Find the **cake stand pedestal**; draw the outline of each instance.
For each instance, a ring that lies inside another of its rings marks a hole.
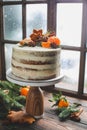
[[[8,80],[16,84],[18,84],[22,86],[30,86],[30,87],[26,100],[26,104],[25,109],[27,114],[36,118],[41,118],[43,116],[44,110],[44,99],[42,91],[40,88],[40,87],[44,87],[53,85],[59,82],[63,79],[63,77],[65,76],[61,75],[58,77],[53,79],[45,80],[26,80],[19,78],[12,74],[11,69],[9,69],[6,74],[7,81]]]

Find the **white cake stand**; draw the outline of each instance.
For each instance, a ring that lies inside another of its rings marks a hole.
[[[40,88],[40,87],[44,87],[53,85],[59,82],[63,79],[63,77],[65,76],[61,75],[58,77],[53,79],[45,80],[25,80],[21,78],[19,78],[12,74],[12,73],[11,69],[9,69],[6,74],[7,81],[8,80],[16,84],[18,84],[22,86],[31,86],[28,93],[26,100],[26,113],[36,118],[41,118],[43,116],[44,108],[44,103],[43,94]]]

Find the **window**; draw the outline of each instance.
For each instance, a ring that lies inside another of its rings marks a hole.
[[[11,55],[11,50],[12,46],[13,46],[22,39],[29,36],[31,33],[33,28],[41,28],[46,32],[47,30],[51,30],[55,31],[57,36],[60,38],[61,42],[62,49],[61,56],[61,73],[63,73],[65,77],[64,77],[63,81],[55,85],[54,90],[54,91],[58,91],[60,90],[66,94],[69,95],[76,96],[80,98],[84,98],[87,99],[87,36],[87,1],[79,0],[49,0],[0,0],[0,52],[0,79],[5,79],[6,75],[6,70],[10,67]]]
[[[57,24],[58,22],[57,27],[57,34],[60,38],[61,40],[61,44],[64,45],[73,46],[80,47],[81,45],[81,39],[82,23],[82,3],[77,4],[77,3],[64,3],[60,4],[57,4]]]
[[[57,3],[57,35],[61,40],[61,44],[67,46],[72,47],[70,46],[77,47],[81,47],[81,40],[82,24],[82,3],[65,3],[67,4],[63,3]],[[65,76],[64,80],[61,85],[59,84],[55,86],[57,86],[61,88],[63,88],[64,85],[66,89],[76,91],[77,93],[78,89],[79,72],[80,62],[80,52],[76,52],[77,48],[76,49],[71,51],[72,50],[63,50],[61,56],[61,69],[63,73]]]
[[[78,85],[79,73],[80,59],[80,53],[76,51],[65,50],[61,50],[61,70],[64,76],[64,80],[60,83],[56,84],[56,87],[60,88],[64,88],[68,90],[72,90],[77,92],[78,90]]]
[[[4,39],[7,40],[16,40],[17,41],[22,39],[22,6],[20,5],[6,5],[8,6],[4,6],[3,9],[3,16],[4,30]]]
[[[33,28],[40,29],[41,27],[44,31],[45,33],[47,29],[47,4],[28,4],[26,7],[26,14],[27,12],[26,16],[27,18],[26,19],[26,23],[27,37],[29,37],[29,36],[32,32]]]
[[[5,56],[5,66],[6,72],[11,65],[11,55],[12,51],[11,53],[12,47],[13,45],[21,40],[26,37],[30,37],[29,36],[34,28],[37,29],[42,28],[46,33],[47,27],[47,3],[43,1],[39,1],[39,3],[36,3],[38,2],[34,0],[33,3],[29,1],[30,2],[25,4],[22,2],[20,2],[20,0],[15,1],[13,0],[7,1],[9,0],[4,0],[4,3],[2,8],[3,14],[3,31],[4,47],[3,52]],[[24,27],[23,29],[21,28]]]

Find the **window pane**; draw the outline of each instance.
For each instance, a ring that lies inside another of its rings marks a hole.
[[[29,1],[42,1],[40,2],[45,1],[47,0],[45,0],[26,0]]]
[[[9,44],[5,44],[5,58],[6,68],[6,72],[11,66],[11,61],[12,51],[12,47],[15,45]]]
[[[22,1],[20,0],[2,0],[5,1]]]
[[[81,31],[82,27],[81,29],[82,21],[82,5],[81,3],[77,4],[71,4],[67,3],[69,4],[65,3],[67,4],[57,4],[57,34],[58,36],[61,40],[61,44],[63,45],[76,46],[80,46],[81,44]]]
[[[33,29],[43,29],[44,32],[46,32],[47,28],[47,4],[29,4],[31,5],[27,5],[27,24],[26,22],[27,26],[27,37],[29,37],[29,36],[32,32]]]
[[[56,83],[56,87],[70,90],[78,91],[78,83],[79,71],[79,67],[80,53],[79,52],[71,51],[67,51],[63,50],[61,53],[61,73],[63,73],[64,77],[63,81],[57,84]]]
[[[86,43],[86,49],[87,47],[87,41]]]
[[[84,88],[84,93],[87,93],[87,52],[86,54],[86,63],[85,68],[86,66],[85,71],[85,75]]]
[[[3,14],[4,20],[4,38],[8,40],[21,40],[22,38],[22,6],[20,5],[10,5],[8,6],[4,6],[4,16]]]

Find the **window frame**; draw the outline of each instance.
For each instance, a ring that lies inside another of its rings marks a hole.
[[[86,47],[87,37],[86,39],[87,33],[87,2],[86,0],[34,0],[28,1],[24,0],[20,1],[3,1],[1,0],[0,3],[0,34],[0,78],[1,80],[5,80],[6,78],[5,60],[4,47],[4,45],[9,43],[10,44],[14,44],[18,42],[18,41],[5,40],[4,38],[3,27],[3,6],[10,5],[16,5],[21,4],[22,6],[22,24],[23,38],[27,37],[26,36],[26,5],[28,4],[32,4],[47,3],[48,10],[47,15],[47,29],[50,30],[54,30],[56,33],[56,18],[57,8],[57,4],[64,3],[83,3],[83,7],[82,22],[82,28],[81,43],[81,47],[75,47],[64,45],[62,45],[62,49],[64,50],[68,50],[79,51],[80,53],[80,62],[79,75],[78,88],[78,92],[66,90],[67,89],[58,89],[52,86],[51,88],[50,86],[50,90],[48,89],[46,90],[50,91],[55,92],[61,91],[65,94],[69,96],[72,96],[80,98],[87,99],[87,94],[83,93],[84,89],[84,83],[85,65],[87,49]]]

